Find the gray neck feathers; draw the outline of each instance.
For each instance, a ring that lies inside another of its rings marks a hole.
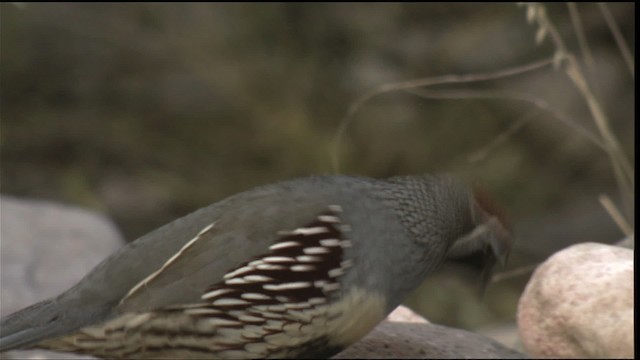
[[[451,177],[443,175],[394,177],[387,180],[387,184],[380,191],[384,201],[392,208],[405,228],[409,231],[414,241],[422,242],[428,239],[440,239],[445,240],[445,244],[450,241],[454,241],[463,234],[471,230],[473,226],[472,219],[469,189],[459,181]]]

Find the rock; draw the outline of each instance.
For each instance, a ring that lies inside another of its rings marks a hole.
[[[429,323],[425,318],[404,306],[400,306],[388,315],[386,320],[377,326],[373,331],[358,342],[334,357],[338,359],[343,358],[420,358],[424,359],[437,358],[528,358],[523,354],[515,351],[493,340],[480,335],[462,330]]]
[[[387,316],[387,320],[394,322],[422,323],[429,323],[426,319],[420,315],[416,313],[407,307],[401,305],[399,306]]]
[[[56,295],[69,288],[101,261],[118,248],[124,245],[124,241],[113,223],[103,216],[83,209],[48,202],[20,199],[3,195],[0,199],[0,236],[2,240],[0,244],[0,280],[2,284],[2,291],[0,295],[0,312],[3,316],[44,299]],[[71,359],[72,355],[42,351],[13,351],[2,355],[2,359]]]
[[[474,330],[480,334],[486,336],[508,347],[518,351],[523,351],[522,343],[519,338],[517,325],[515,321],[506,323],[499,324],[495,324],[478,329]]]
[[[391,359],[404,358],[425,359],[460,358],[490,359],[505,358],[527,358],[527,356],[514,350],[508,348],[493,340],[477,334],[463,330],[430,323],[417,323],[395,322],[385,320],[360,341],[333,357],[335,359],[364,358]]]
[[[633,250],[596,243],[584,243],[571,246],[555,254],[536,269],[519,302],[517,318],[520,336],[527,352],[536,357],[569,358],[595,357],[600,358],[634,358],[634,275]]]

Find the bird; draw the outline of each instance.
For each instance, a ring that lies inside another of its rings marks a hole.
[[[57,296],[40,302],[0,319],[0,351],[36,348],[118,359],[135,358],[327,358],[341,351],[367,334],[445,261],[470,261],[486,280],[497,262],[504,263],[511,249],[512,237],[506,222],[492,204],[463,181],[450,174],[420,174],[379,179],[344,175],[317,175],[286,180],[261,186],[230,196],[169,223],[123,246],[94,268],[74,286]]]

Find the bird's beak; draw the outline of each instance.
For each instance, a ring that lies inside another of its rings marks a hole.
[[[497,218],[492,217],[484,224],[487,228],[485,236],[489,237],[487,242],[490,246],[493,253],[501,266],[505,266],[511,250],[512,244],[512,237],[508,230],[503,226]]]
[[[480,287],[480,294],[484,293],[484,291],[489,283],[493,274],[493,269],[497,261],[503,267],[506,263],[511,249],[512,241],[510,234],[497,218],[486,216],[484,222],[476,227],[473,231],[459,239],[452,245],[448,252],[447,258],[451,261],[462,263],[477,269],[480,273],[481,280]]]

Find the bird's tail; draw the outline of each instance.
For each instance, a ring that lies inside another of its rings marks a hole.
[[[28,347],[42,339],[47,337],[56,332],[56,323],[59,319],[56,309],[56,303],[54,299],[50,299],[35,304],[17,312],[0,319],[0,352],[2,352],[23,347]]]
[[[88,314],[80,307],[75,305],[73,301],[58,297],[40,302],[0,319],[0,352],[21,348],[35,348],[39,342],[45,339],[61,336],[79,329],[98,318],[104,316],[104,311],[92,311],[92,314]]]

